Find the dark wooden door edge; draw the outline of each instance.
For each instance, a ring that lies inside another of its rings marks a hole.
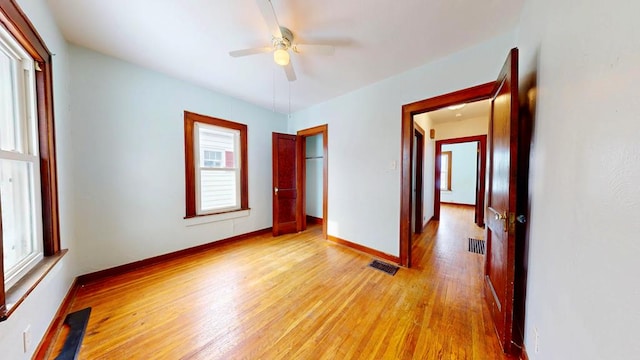
[[[411,218],[411,169],[413,138],[413,116],[463,102],[469,102],[488,99],[491,95],[495,82],[488,83],[427,99],[404,105],[402,108],[401,133],[401,196],[400,219],[400,234],[399,238],[400,246],[400,264],[404,266],[410,267],[411,263],[411,230],[410,226]]]
[[[415,220],[414,229],[415,233],[422,233],[424,224],[423,216],[424,186],[424,158],[425,136],[425,131],[419,125],[414,122],[414,133],[417,138],[418,136],[418,143],[416,144],[415,175],[416,184],[415,185],[416,192],[415,197],[416,201],[415,208]]]

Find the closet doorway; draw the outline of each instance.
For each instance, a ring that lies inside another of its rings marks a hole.
[[[327,239],[328,207],[328,127],[327,124],[315,127],[298,131],[296,135],[299,137],[299,162],[298,166],[302,202],[302,228],[306,229],[307,223],[318,224],[322,225],[324,238]]]

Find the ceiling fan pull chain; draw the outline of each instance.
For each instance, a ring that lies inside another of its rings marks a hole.
[[[289,93],[288,105],[288,118],[291,119],[291,82],[288,82],[288,89]]]

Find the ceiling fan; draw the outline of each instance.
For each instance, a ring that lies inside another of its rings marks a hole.
[[[294,36],[292,32],[287,28],[279,25],[271,0],[256,0],[265,21],[271,32],[272,38],[271,46],[252,48],[232,51],[228,54],[233,57],[239,57],[269,52],[273,51],[274,59],[275,63],[283,67],[287,77],[288,81],[295,81],[296,77],[295,72],[291,63],[289,49],[295,53],[312,53],[322,55],[332,55],[335,47],[328,45],[299,44],[293,42]]]

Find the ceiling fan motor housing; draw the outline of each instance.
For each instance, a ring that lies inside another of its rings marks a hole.
[[[280,27],[281,32],[282,34],[282,38],[273,37],[272,42],[274,48],[276,49],[280,49],[287,50],[291,47],[293,39],[293,33],[288,29],[284,27]]]

